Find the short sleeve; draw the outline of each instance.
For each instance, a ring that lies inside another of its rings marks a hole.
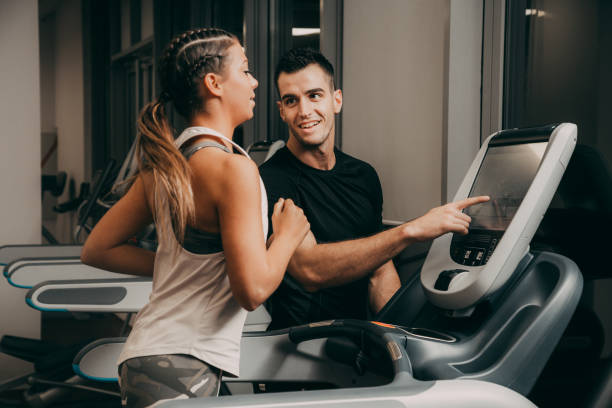
[[[383,204],[383,195],[381,183],[377,173],[375,169],[370,165],[371,173],[371,182],[370,186],[372,193],[371,197],[373,201],[372,204],[377,218],[378,232],[383,230],[382,218]]]
[[[273,233],[273,228],[271,218],[275,204],[280,198],[291,199],[296,205],[300,206],[299,197],[297,191],[295,178],[284,169],[279,166],[274,165],[274,163],[267,162],[260,167],[260,174],[266,189],[268,202],[269,236]]]

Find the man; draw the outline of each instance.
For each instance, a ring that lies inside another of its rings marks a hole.
[[[486,197],[465,200],[432,209],[426,215],[395,228],[382,231],[382,190],[377,174],[371,166],[334,148],[335,116],[342,109],[342,91],[334,87],[332,66],[326,58],[315,50],[302,48],[289,51],[278,63],[275,73],[275,80],[280,99],[277,103],[282,120],[288,125],[289,135],[287,145],[261,166],[260,172],[267,190],[269,203],[275,203],[279,197],[290,198],[303,209],[311,225],[311,231],[294,254],[282,283],[266,304],[273,319],[269,329],[277,329],[317,321],[338,318],[368,318],[368,305],[373,315],[380,310],[400,286],[400,280],[391,259],[408,245],[418,241],[429,240],[448,232],[467,233],[471,218],[460,211],[470,205],[485,201]]]

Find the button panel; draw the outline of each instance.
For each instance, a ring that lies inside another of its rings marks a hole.
[[[489,260],[503,234],[503,231],[471,231],[467,236],[454,235],[451,244],[451,258],[459,264],[469,266],[478,266],[485,265]]]

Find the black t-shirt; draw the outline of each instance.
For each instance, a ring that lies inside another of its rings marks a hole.
[[[260,167],[260,173],[266,187],[270,217],[274,205],[279,198],[290,198],[303,209],[318,243],[327,243],[354,239],[371,235],[382,230],[382,191],[379,179],[373,167],[338,150],[335,150],[336,163],[333,169],[326,171],[313,168],[301,162],[285,147]],[[265,305],[273,318],[269,329],[276,329],[319,321],[338,318],[351,318],[362,319],[366,318],[368,301],[368,279],[364,278],[342,286],[323,289],[313,293],[307,291],[287,272],[282,283]]]

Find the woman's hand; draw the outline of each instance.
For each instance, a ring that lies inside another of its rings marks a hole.
[[[276,240],[290,240],[295,248],[300,244],[310,229],[310,225],[301,208],[295,205],[291,199],[285,199],[281,198],[275,203],[272,216],[272,223],[274,234]]]

